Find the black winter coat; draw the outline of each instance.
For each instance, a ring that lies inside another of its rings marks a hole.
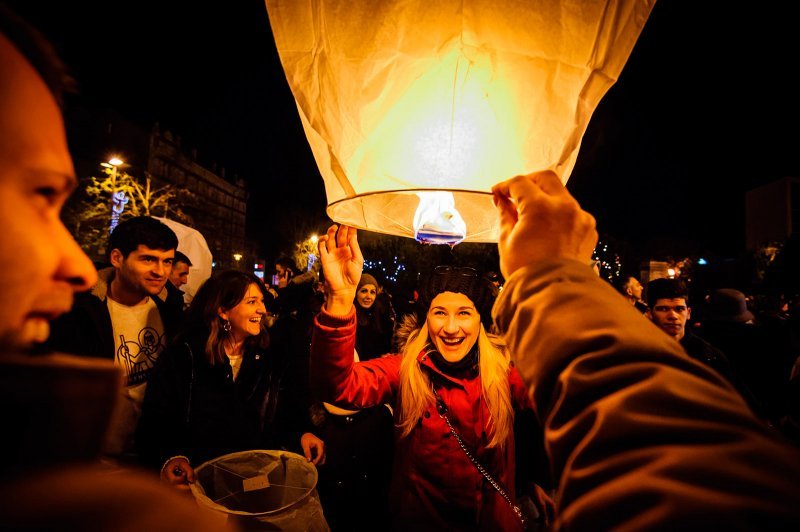
[[[228,362],[211,366],[206,359],[204,349],[207,332],[182,333],[159,357],[148,385],[136,438],[139,455],[145,465],[158,468],[169,458],[180,455],[188,457],[193,467],[223,454],[253,449],[284,449],[300,452],[300,437],[310,423],[303,404],[284,404],[280,401],[281,387],[291,385],[283,381],[290,361],[275,340],[269,350],[250,349],[245,352],[237,380],[233,380],[232,368]]]

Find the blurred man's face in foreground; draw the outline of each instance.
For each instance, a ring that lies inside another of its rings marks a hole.
[[[96,272],[90,260],[81,250],[59,218],[60,210],[76,184],[72,162],[67,146],[64,126],[59,108],[44,82],[33,68],[4,35],[0,34],[0,227],[3,233],[0,239],[0,348],[26,348],[34,343],[43,341],[49,336],[49,320],[70,309],[74,291],[87,289],[96,282]]]

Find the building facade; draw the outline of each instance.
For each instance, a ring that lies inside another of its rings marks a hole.
[[[192,203],[182,205],[183,211],[193,219],[195,228],[203,234],[214,258],[216,268],[229,268],[250,270],[254,259],[245,231],[248,191],[243,180],[229,181],[224,178],[225,170],[221,170],[219,175],[199,164],[194,157],[188,156],[181,151],[180,140],[168,131],[162,133],[156,125],[151,134],[147,162],[147,171],[154,181],[188,189],[194,196]]]
[[[794,177],[785,177],[748,191],[746,195],[746,246],[748,251],[753,251],[763,246],[775,243],[781,243],[800,228],[800,178]]]

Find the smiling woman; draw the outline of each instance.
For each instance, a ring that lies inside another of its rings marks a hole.
[[[155,468],[161,467],[161,478],[165,482],[185,491],[195,479],[194,466],[227,453],[256,449],[287,448],[301,451],[316,464],[324,461],[324,443],[303,428],[310,424],[303,405],[287,404],[280,396],[280,389],[292,387],[284,377],[290,373],[286,368],[292,359],[284,351],[287,344],[277,336],[271,339],[264,325],[266,291],[260,279],[250,273],[229,270],[216,273],[199,289],[188,310],[184,329],[160,357],[147,388],[137,438],[139,451],[144,461]],[[291,420],[291,424],[280,424],[277,419]]]
[[[390,503],[393,529],[490,529],[513,530],[522,528],[516,506],[514,423],[515,413],[530,412],[530,405],[520,376],[511,363],[502,341],[487,332],[491,306],[497,293],[494,285],[471,268],[438,267],[422,285],[416,313],[406,318],[397,333],[404,338],[401,352],[354,364],[353,351],[356,339],[356,311],[353,303],[363,263],[354,228],[332,226],[318,244],[322,266],[329,289],[326,305],[316,320],[311,352],[312,382],[323,397],[344,408],[366,408],[385,403],[393,404],[397,426]],[[476,456],[483,470],[473,463]]]

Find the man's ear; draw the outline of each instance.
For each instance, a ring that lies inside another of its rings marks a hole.
[[[124,257],[122,253],[119,249],[115,248],[110,252],[109,258],[111,265],[116,268],[121,268],[122,264],[124,260]]]
[[[687,322],[691,317],[691,307],[688,307],[687,305]]]
[[[652,313],[650,308],[648,308],[645,312],[645,316],[652,321],[653,319]]]

